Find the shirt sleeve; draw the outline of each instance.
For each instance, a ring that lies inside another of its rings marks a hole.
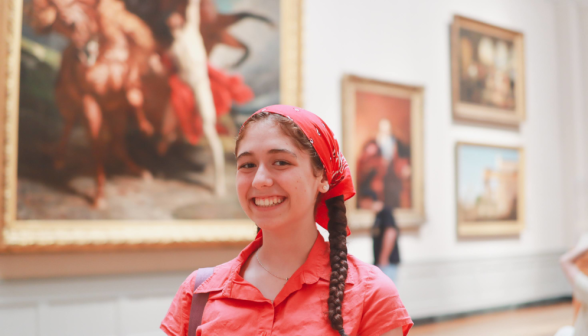
[[[181,285],[176,294],[165,317],[160,325],[160,329],[165,332],[169,336],[186,336],[188,332],[189,319],[193,293],[195,283],[196,271],[194,271]]]
[[[581,305],[588,305],[588,276],[587,276],[582,272],[578,272],[575,278],[574,285],[573,296],[583,304]]]
[[[413,325],[412,321],[398,294],[398,292],[393,282],[376,267],[370,267],[369,275],[365,280],[364,309],[359,329],[359,335],[366,336],[378,336],[395,329],[402,328],[403,335],[406,336]]]
[[[385,211],[385,212],[382,219],[382,226],[385,228],[393,228],[397,230],[398,230],[395,220],[395,219],[392,213],[393,210],[387,210],[389,211]]]

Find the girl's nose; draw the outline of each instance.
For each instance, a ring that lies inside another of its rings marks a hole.
[[[266,169],[264,165],[260,165],[257,170],[253,181],[252,186],[257,189],[260,189],[265,187],[269,187],[273,185],[273,181],[271,177],[270,172]]]

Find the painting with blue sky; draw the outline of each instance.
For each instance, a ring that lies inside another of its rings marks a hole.
[[[517,209],[519,186],[520,151],[515,148],[492,147],[479,145],[459,144],[457,151],[458,158],[457,162],[458,168],[457,180],[458,184],[458,216],[461,221],[516,221],[518,217]]]

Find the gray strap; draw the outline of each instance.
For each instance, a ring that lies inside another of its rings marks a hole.
[[[192,301],[191,306],[188,332],[188,336],[195,336],[197,328],[201,325],[204,309],[208,300],[209,293],[193,293]],[[214,271],[214,267],[210,267],[208,268],[202,268],[197,270],[195,281],[194,291],[205,281],[212,275]]]

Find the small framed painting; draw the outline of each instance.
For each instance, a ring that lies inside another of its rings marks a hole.
[[[343,149],[353,175],[357,196],[351,199],[348,208],[349,220],[351,227],[367,228],[373,224],[374,214],[385,209],[393,211],[400,227],[416,226],[424,222],[423,177],[423,105],[424,89],[420,87],[403,85],[373,80],[349,75],[343,78]]]
[[[455,119],[492,124],[498,124],[516,126],[525,119],[525,76],[523,34],[459,16],[455,16],[451,29],[451,52],[453,113]]]
[[[459,237],[486,236],[506,236],[519,234],[523,230],[525,221],[524,192],[524,150],[516,147],[505,147],[464,143],[458,143],[456,147],[457,215],[457,232]]]

